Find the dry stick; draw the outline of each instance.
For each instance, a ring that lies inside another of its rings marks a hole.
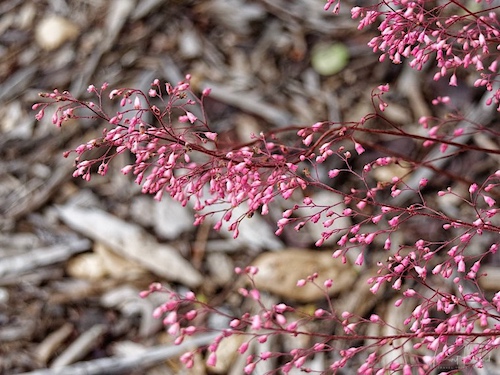
[[[80,253],[89,249],[91,245],[90,241],[86,239],[79,239],[71,242],[31,250],[23,254],[14,256],[6,257],[0,259],[0,278],[14,274],[21,274],[35,269],[41,267],[64,261],[68,259],[75,254]]]
[[[57,369],[62,368],[83,358],[91,351],[106,332],[106,325],[102,324],[97,324],[83,333],[54,360],[51,366],[52,368]]]
[[[391,202],[395,205],[402,205],[409,199],[414,191],[417,190],[422,179],[432,179],[436,169],[442,169],[449,160],[448,157],[460,150],[458,146],[450,146],[442,153],[438,146],[432,150],[422,163],[422,167],[414,172],[407,183],[407,190],[402,191],[401,194],[394,198]],[[492,120],[496,112],[496,108],[495,104],[487,105],[486,102],[496,91],[500,89],[500,83],[496,83],[493,87],[491,91],[487,91],[482,97],[480,102],[469,111],[464,120],[460,121],[457,127],[464,129],[464,134],[454,139],[453,142],[464,144],[472,137],[472,133],[467,132],[473,129],[474,124],[485,124]],[[427,168],[426,166],[431,166],[435,169]]]
[[[180,355],[185,352],[211,343],[218,333],[205,333],[184,342],[177,346],[172,345],[152,347],[146,351],[134,356],[124,357],[112,357],[77,363],[77,364],[57,369],[44,369],[22,374],[20,375],[107,375],[118,374],[134,370],[150,368],[161,363],[166,360]]]
[[[37,347],[35,351],[35,356],[39,362],[46,364],[49,359],[69,336],[71,335],[74,329],[73,325],[69,323],[66,323],[53,332],[48,335]]]

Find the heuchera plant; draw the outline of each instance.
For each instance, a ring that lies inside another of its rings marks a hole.
[[[233,318],[198,299],[193,292],[179,294],[156,284],[142,295],[160,291],[168,293],[168,300],[155,311],[177,343],[208,328],[194,323],[201,314],[216,313],[228,318],[229,324],[206,350],[208,365],[216,365],[218,344],[232,335],[245,335],[238,352],[246,357],[245,374],[251,374],[260,361],[274,361],[276,373],[288,373],[295,368],[305,372],[336,373],[342,369],[356,367],[359,374],[427,374],[437,371],[455,373],[469,366],[480,369],[500,345],[500,292],[488,294],[479,286],[482,265],[495,257],[499,246],[498,189],[500,169],[468,174],[442,170],[444,163],[468,152],[479,153],[482,161],[499,154],[498,150],[468,142],[474,135],[499,136],[490,119],[483,123],[458,110],[441,117],[424,117],[419,120],[420,133],[411,132],[409,127],[393,123],[384,116],[389,85],[381,85],[372,92],[373,112],[353,123],[319,122],[307,128],[291,127],[254,135],[248,144],[221,145],[206,119],[204,101],[211,91],[206,88],[198,98],[191,89],[189,76],[175,85],[154,80],[148,92],[127,88],[109,90],[106,84],[87,90],[98,99],[84,102],[68,93],[56,91],[42,95],[46,100],[33,106],[40,121],[49,106],[57,106],[51,121],[60,127],[67,119],[88,118],[104,121],[110,125],[99,138],[91,140],[73,150],[77,155],[74,176],[89,180],[93,171],[105,175],[112,158],[124,152],[133,154],[136,161],[121,168],[124,174],[132,173],[144,193],[153,194],[159,201],[165,193],[185,205],[191,200],[196,211],[195,224],[199,224],[217,212],[223,213],[213,227],[218,231],[224,226],[237,237],[240,222],[255,214],[266,215],[276,199],[292,201],[301,190],[301,203],[291,203],[277,222],[277,236],[289,225],[298,231],[309,221],[325,228],[316,246],[336,235],[338,248],[332,255],[361,267],[367,262],[375,262],[379,273],[369,279],[366,287],[374,294],[385,293],[404,317],[402,326],[394,326],[381,315],[357,316],[328,301],[328,309],[319,309],[299,319],[290,319],[293,307],[283,303],[266,306],[252,281],[259,269],[252,267],[235,271],[249,278],[251,287],[238,290],[245,297],[255,300],[261,309]],[[385,0],[370,6],[352,8],[352,17],[359,19],[359,29],[376,26],[379,32],[368,44],[382,61],[389,58],[394,64],[406,63],[415,69],[435,69],[434,80],[446,79],[451,86],[457,86],[460,74],[474,75],[474,86],[484,89],[485,95],[480,111],[500,111],[500,92],[497,74],[500,44],[499,6],[493,0],[457,1]],[[313,344],[283,353],[258,350],[258,346],[274,335],[309,335]],[[413,158],[376,143],[380,136],[410,140],[421,148],[420,157]],[[322,189],[342,196],[346,209],[317,205],[308,191]],[[373,176],[378,168],[402,164],[408,169],[407,176],[395,176],[388,182],[382,182]],[[342,333],[312,332],[304,327],[311,321],[328,321],[342,328]],[[309,360],[319,353],[328,354],[327,369],[317,370],[308,367]],[[103,103],[109,99],[120,100],[121,109],[113,116],[107,114]],[[438,187],[428,180],[442,174],[451,186]],[[438,97],[432,103],[437,106],[452,108],[449,97]],[[194,351],[180,357],[187,368],[194,365]],[[339,12],[340,0],[329,0],[324,8]],[[339,228],[335,223],[342,217],[349,217],[353,225]],[[326,297],[335,280],[328,280],[321,286]],[[245,215],[233,217],[234,207],[246,207]],[[316,283],[316,273],[296,284]],[[102,150],[98,158],[87,158],[88,152],[95,149]],[[449,208],[449,201],[460,202],[460,210]],[[382,260],[373,260],[376,252],[385,254]],[[336,165],[325,174],[321,170],[327,165]],[[257,343],[257,349],[249,350],[251,343]],[[311,215],[304,215],[304,208],[310,209]],[[430,230],[415,230],[422,225]],[[405,234],[415,232],[415,239]]]

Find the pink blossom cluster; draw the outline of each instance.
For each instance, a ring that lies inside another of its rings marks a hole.
[[[474,293],[462,295],[463,299],[436,290],[432,297],[421,295],[413,288],[406,288],[402,294],[403,298],[394,302],[397,307],[401,306],[404,299],[414,298],[423,302],[414,307],[404,322],[408,329],[402,330],[392,326],[393,334],[376,336],[364,333],[367,326],[387,327],[391,324],[375,313],[366,318],[357,316],[347,311],[337,312],[330,300],[328,309],[318,308],[309,314],[299,312],[291,306],[284,303],[267,306],[262,302],[261,295],[252,282],[250,288],[240,288],[238,292],[244,297],[253,300],[258,307],[257,311],[244,313],[234,317],[199,300],[193,292],[188,292],[183,295],[163,288],[158,284],[153,284],[148,291],[142,293],[143,298],[154,291],[169,294],[168,300],[155,310],[155,317],[162,318],[168,332],[174,337],[175,344],[183,342],[185,338],[207,330],[204,325],[196,325],[196,321],[211,314],[223,315],[228,321],[227,328],[223,329],[210,345],[204,349],[207,366],[217,366],[218,350],[223,340],[235,335],[244,338],[236,351],[246,357],[245,374],[252,374],[259,362],[272,360],[284,375],[296,368],[306,373],[324,373],[309,368],[309,360],[319,353],[328,354],[335,353],[327,371],[336,372],[347,367],[350,361],[361,360],[357,374],[412,374],[415,369],[420,374],[427,374],[444,366],[449,358],[461,357],[461,366],[466,367],[470,365],[482,368],[484,360],[488,360],[492,349],[500,346],[500,324],[497,307],[484,305],[484,297]],[[281,335],[302,336],[309,337],[311,341],[308,346],[294,348],[288,352],[256,351],[255,346],[266,343],[272,337]],[[320,332],[310,332],[307,327],[311,321],[326,321],[342,327],[343,333],[331,334]],[[419,356],[406,351],[389,360],[384,357],[391,357],[389,348],[399,349],[409,342],[416,353],[426,348],[427,355]],[[181,356],[180,360],[189,368],[194,366],[195,353],[201,349],[195,349]],[[236,268],[236,273],[248,276],[250,282],[259,271],[254,266],[244,269]],[[297,282],[298,286],[314,283],[318,275],[314,274]],[[333,284],[334,280],[328,280],[322,285],[316,285],[326,292]],[[439,319],[431,314],[432,309],[446,315],[447,319]],[[461,308],[464,302],[477,303],[477,307]],[[498,305],[500,300],[500,291],[492,300]],[[356,341],[365,340],[366,345],[351,345]],[[399,290],[402,282],[395,281],[393,288]],[[467,354],[462,351],[464,347],[468,348]],[[412,356],[417,363],[412,363]]]
[[[97,100],[84,102],[75,98],[68,92],[55,91],[41,96],[51,101],[35,104],[32,108],[38,110],[37,119],[42,119],[48,106],[55,103],[61,104],[52,116],[52,122],[59,127],[66,121],[75,118],[89,118],[102,121],[112,127],[103,129],[102,137],[88,141],[73,150],[76,154],[76,169],[73,175],[89,181],[93,170],[102,175],[106,174],[110,161],[125,150],[135,155],[134,163],[123,167],[121,171],[125,174],[132,172],[136,177],[135,183],[142,185],[142,193],[153,194],[158,201],[166,193],[185,206],[191,198],[194,202],[194,210],[199,211],[214,206],[210,212],[196,215],[195,225],[200,224],[207,215],[213,214],[221,203],[230,203],[230,208],[226,209],[222,219],[215,224],[215,229],[219,231],[224,221],[229,223],[229,230],[238,236],[238,225],[244,216],[251,216],[256,212],[267,214],[269,205],[278,194],[287,200],[296,189],[305,189],[307,182],[296,173],[298,166],[284,158],[283,146],[265,139],[264,134],[254,135],[254,143],[223,150],[217,147],[217,133],[210,130],[208,124],[194,115],[189,109],[193,107],[203,108],[203,99],[210,94],[210,90],[204,90],[200,98],[196,98],[190,90],[190,75],[173,87],[168,82],[162,90],[159,80],[155,80],[147,94],[135,89],[114,89],[107,93],[108,85],[104,84],[98,91],[92,84],[87,91],[97,96]],[[112,116],[108,116],[103,108],[103,99],[106,95],[110,100],[119,99],[121,109]],[[85,159],[84,154],[97,148],[107,150],[98,159]],[[243,217],[232,218],[233,209],[245,203],[249,209]],[[155,99],[161,103],[160,107],[152,103]],[[151,114],[154,121],[146,120]],[[78,112],[85,110],[86,115]]]
[[[307,359],[318,353],[337,352],[340,358],[332,361],[329,367],[333,372],[365,357],[357,373],[410,373],[413,367],[425,372],[444,364],[451,357],[461,355],[465,347],[473,348],[463,358],[463,365],[481,365],[484,357],[499,345],[500,321],[500,294],[487,298],[478,285],[481,264],[489,255],[496,254],[499,244],[495,242],[479,255],[468,254],[469,245],[475,237],[500,231],[494,219],[499,211],[493,195],[500,181],[500,172],[493,173],[484,182],[469,185],[469,197],[462,196],[450,188],[436,192],[436,197],[453,196],[460,199],[475,213],[457,220],[426,204],[422,191],[428,187],[429,180],[422,179],[416,191],[397,176],[383,185],[371,176],[376,170],[400,162],[396,156],[379,157],[358,167],[355,156],[364,154],[368,145],[357,136],[376,129],[363,127],[370,116],[355,124],[316,123],[309,128],[295,129],[299,141],[293,146],[282,144],[276,134],[256,136],[252,144],[221,150],[217,146],[217,135],[187,108],[201,104],[206,93],[197,101],[188,98],[189,80],[175,86],[165,85],[166,98],[155,80],[148,95],[133,89],[112,90],[107,96],[111,99],[120,98],[121,110],[111,117],[105,114],[102,101],[107,85],[98,90],[91,86],[88,91],[98,96],[96,103],[79,101],[67,93],[55,92],[43,95],[52,101],[35,105],[41,119],[48,106],[55,103],[59,105],[52,120],[58,127],[66,120],[85,117],[103,121],[115,127],[103,130],[103,135],[76,148],[77,162],[75,175],[88,179],[94,166],[97,173],[105,174],[109,163],[117,154],[128,151],[135,155],[135,163],[122,169],[123,173],[133,172],[144,193],[153,193],[159,200],[164,191],[185,204],[190,198],[195,200],[195,209],[216,208],[219,202],[229,202],[232,208],[226,210],[222,220],[232,223],[228,228],[238,235],[238,222],[244,218],[232,218],[232,209],[246,201],[249,216],[254,213],[267,214],[274,198],[279,195],[288,200],[298,190],[315,187],[328,190],[343,196],[344,210],[334,210],[335,206],[319,206],[307,195],[283,213],[277,224],[278,236],[289,224],[299,231],[308,221],[325,228],[315,245],[320,246],[334,234],[339,233],[338,248],[332,255],[348,263],[350,248],[362,249],[353,262],[358,267],[364,266],[369,251],[378,247],[387,253],[387,261],[378,263],[378,275],[369,279],[367,287],[373,294],[384,293],[388,287],[401,296],[394,303],[396,308],[413,307],[402,328],[397,328],[392,336],[366,336],[364,327],[368,325],[386,326],[390,324],[374,313],[368,318],[347,312],[338,313],[332,306],[329,310],[319,309],[299,320],[289,322],[284,312],[293,312],[294,308],[282,303],[272,306],[263,306],[258,289],[240,289],[240,294],[261,304],[261,311],[231,318],[228,326],[208,349],[208,365],[216,365],[218,343],[233,334],[243,335],[263,344],[270,335],[308,335],[316,338],[311,348],[301,348],[289,353],[256,353],[248,355],[245,370],[249,375],[260,361],[276,360],[284,374],[295,368],[307,371]],[[171,298],[156,311],[177,343],[207,328],[196,318],[207,313],[225,314],[197,300],[193,292],[183,296],[169,291]],[[417,218],[425,218],[427,223],[440,222],[444,233],[451,232],[439,241],[423,239],[394,248],[392,237]],[[310,320],[328,320],[342,327],[344,334],[326,335],[299,329]],[[390,363],[384,364],[385,347],[394,340],[412,342],[413,352],[400,355]],[[422,201],[408,206],[391,203],[405,190],[411,190]],[[335,157],[344,166],[327,171],[330,182],[320,179],[318,167]],[[373,94],[375,108],[384,109],[383,95],[389,88],[384,86]],[[334,182],[346,175],[359,182],[358,187],[344,188]],[[84,160],[85,152],[104,147],[106,152],[98,159]],[[351,227],[335,227],[335,221],[347,217],[354,221]],[[309,216],[299,215],[298,208],[320,208]],[[193,353],[187,353],[180,359],[188,366],[193,365]],[[165,100],[161,110],[150,102],[151,98]],[[317,275],[312,275],[306,280],[298,280],[298,286],[315,281]],[[155,115],[156,125],[143,119],[147,113]],[[349,346],[351,340],[363,340],[367,345]],[[259,270],[250,268],[243,271],[251,278]],[[457,288],[437,288],[448,280]],[[210,212],[196,216],[195,224],[199,224]],[[238,351],[244,355],[249,345],[247,341]],[[299,170],[300,163],[308,163],[310,169]],[[328,289],[335,280],[317,287]],[[435,138],[419,136],[418,140],[431,141]],[[345,345],[332,345],[331,340],[345,342]],[[171,120],[175,111],[179,113],[177,121]],[[215,229],[221,229],[222,221],[215,223]],[[161,290],[161,286],[153,285],[151,291]],[[199,306],[185,310],[186,305]],[[425,349],[424,355],[414,354]]]
[[[461,1],[434,2],[422,0],[392,0],[380,2],[372,6],[364,7],[353,7],[351,11],[352,17],[360,19],[358,30],[375,24],[381,34],[373,37],[369,44],[375,52],[381,52],[380,61],[388,58],[397,65],[407,59],[410,66],[419,70],[432,61],[436,63],[437,71],[434,76],[435,80],[449,76],[449,85],[457,86],[457,73],[460,68],[480,74],[473,85],[484,87],[489,91],[493,91],[493,84],[498,74],[500,25],[498,17],[499,5],[493,0],[477,0],[474,11]],[[500,104],[500,90],[496,89],[492,94],[491,101]]]
[[[487,157],[498,153],[495,149],[459,142],[461,137],[479,134],[499,136],[484,123],[465,128],[455,125],[468,120],[459,112],[444,118],[424,117],[419,122],[428,135],[414,134],[383,116],[388,104],[384,97],[390,85],[381,85],[371,93],[373,112],[353,123],[318,122],[309,127],[290,127],[256,135],[247,144],[221,145],[206,119],[204,99],[211,93],[205,89],[198,98],[193,92],[188,77],[175,85],[155,80],[147,93],[131,88],[113,89],[90,86],[87,91],[95,97],[94,101],[79,100],[66,91],[43,94],[44,102],[33,105],[39,121],[55,105],[51,120],[58,127],[73,119],[85,119],[106,124],[101,136],[77,147],[75,176],[89,181],[92,173],[107,174],[109,163],[119,154],[129,151],[136,160],[120,170],[125,174],[133,174],[143,193],[153,194],[159,201],[165,193],[185,205],[191,200],[196,211],[194,224],[199,224],[216,212],[224,214],[214,224],[214,229],[221,230],[224,222],[237,238],[241,220],[257,215],[267,215],[277,196],[288,202],[276,224],[276,235],[281,235],[288,226],[300,232],[308,223],[320,226],[323,232],[314,245],[322,246],[334,236],[336,246],[331,255],[363,272],[369,267],[376,266],[376,274],[368,279],[366,287],[373,295],[389,298],[403,320],[398,326],[375,310],[361,316],[333,305],[328,293],[335,279],[318,286],[316,273],[296,282],[299,288],[310,282],[323,290],[328,308],[318,308],[297,318],[298,311],[288,303],[265,304],[253,280],[259,269],[251,267],[235,270],[238,274],[248,277],[251,287],[238,289],[239,295],[254,302],[258,309],[233,316],[199,300],[194,292],[181,294],[154,284],[143,295],[153,292],[167,292],[170,298],[155,311],[178,345],[187,337],[209,329],[202,316],[214,313],[228,318],[228,324],[210,346],[204,349],[208,366],[216,366],[218,345],[229,336],[240,335],[246,338],[237,351],[246,358],[244,372],[251,375],[260,361],[274,361],[276,370],[286,374],[296,369],[306,372],[338,373],[355,363],[359,374],[428,374],[445,367],[449,361],[460,358],[457,368],[483,367],[491,352],[500,347],[500,292],[486,292],[481,288],[482,267],[498,254],[500,228],[498,202],[500,170],[485,170],[481,181],[470,181],[467,177],[441,168],[428,161],[403,155],[375,144],[378,136],[409,139],[427,149],[437,145],[442,158],[452,158],[471,151]],[[499,105],[500,91],[496,87],[500,28],[495,1],[477,1],[474,10],[455,0],[444,2],[394,0],[352,9],[352,16],[360,19],[360,29],[376,24],[380,33],[370,41],[370,47],[395,63],[407,62],[417,70],[435,61],[437,69],[434,80],[450,76],[448,83],[454,87],[460,75],[469,72],[480,75],[474,84],[492,93],[486,105]],[[311,339],[309,347],[295,348],[283,353],[254,349],[276,335],[306,336]],[[414,185],[406,178],[423,169],[430,169],[456,183],[451,186],[438,186],[429,177],[420,177]],[[406,176],[395,175],[385,182],[376,176],[378,171],[398,167],[408,165]],[[324,190],[342,197],[337,203],[328,204],[315,202],[314,191]],[[309,360],[319,353],[327,355],[328,365],[323,371],[310,369]],[[328,321],[334,328],[331,332],[309,331],[308,322]],[[194,366],[194,352],[188,352],[180,358],[187,367]],[[108,100],[119,104],[119,110],[110,116],[107,109]],[[340,1],[329,0],[324,8],[339,11]],[[436,97],[432,103],[436,106],[449,103],[449,97]],[[245,215],[233,217],[234,209],[244,204]],[[459,202],[459,210],[449,209],[448,201]],[[280,136],[284,133],[296,135],[295,141]],[[102,150],[98,157],[88,156],[96,149]]]

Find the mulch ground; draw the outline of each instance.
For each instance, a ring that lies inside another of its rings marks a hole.
[[[380,64],[366,44],[376,31],[358,32],[346,5],[339,17],[323,11],[321,1],[243,0],[172,1],[150,0],[55,0],[31,1],[13,0],[0,3],[0,373],[10,374],[48,369],[46,373],[80,361],[87,369],[73,368],[67,373],[172,374],[181,372],[171,340],[150,315],[162,296],[141,300],[136,295],[155,280],[179,290],[193,289],[222,308],[236,312],[241,301],[231,294],[234,267],[244,265],[264,251],[290,247],[306,248],[313,244],[317,232],[288,233],[281,239],[273,238],[273,224],[257,217],[239,242],[213,231],[210,224],[192,227],[192,212],[168,201],[158,203],[140,193],[140,189],[119,172],[119,160],[106,177],[96,177],[88,183],[72,178],[73,161],[62,157],[63,152],[94,136],[102,124],[75,123],[58,130],[48,121],[36,122],[30,106],[39,100],[38,92],[69,89],[75,97],[87,98],[87,85],[108,82],[113,87],[135,87],[147,90],[153,79],[177,83],[189,72],[195,89],[213,88],[206,110],[215,130],[241,138],[267,129],[292,125],[309,125],[321,120],[350,121],[370,112],[370,89],[388,81],[394,86],[388,118],[399,123],[415,124],[420,116],[430,112],[427,99],[440,92],[445,96],[447,87],[434,85],[431,73],[413,71],[388,63]],[[333,75],[322,75],[314,65],[315,52],[336,42],[348,51],[348,63]],[[356,286],[356,275],[352,274],[339,298],[362,314],[372,310],[377,302]],[[149,239],[150,248],[133,250],[119,242],[133,243],[136,230]],[[241,364],[232,357],[217,373],[241,373]],[[478,95],[466,86],[461,93],[464,104]],[[288,298],[289,294],[271,291],[269,299]],[[206,373],[203,361],[199,360],[193,374]],[[312,297],[296,304],[321,304]],[[180,272],[170,272],[175,258]],[[146,250],[152,262],[140,261]],[[210,336],[200,338],[199,346],[211,340]],[[136,358],[132,364],[125,364],[123,359]],[[408,145],[392,144],[404,150]]]

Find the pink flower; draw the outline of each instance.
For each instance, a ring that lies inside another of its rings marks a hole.
[[[484,195],[483,198],[485,202],[486,202],[489,207],[491,207],[495,205],[496,203],[496,201],[492,198],[488,196]]]
[[[382,85],[378,86],[378,89],[382,92],[389,92],[389,84],[384,84],[386,85]]]
[[[337,169],[333,169],[328,172],[328,176],[331,178],[335,178],[340,172],[341,171]]]
[[[296,286],[301,287],[305,285],[306,284],[306,280],[305,279],[301,279],[297,281]]]
[[[419,187],[421,187],[421,188],[426,186],[428,183],[428,179],[424,178],[422,179],[421,179],[419,183]]]
[[[190,123],[194,123],[197,119],[197,117],[195,115],[188,111],[186,111],[186,115]]]
[[[416,266],[414,268],[418,275],[423,279],[427,278],[426,277],[426,269],[424,267]]]
[[[453,74],[450,79],[449,84],[451,86],[457,86],[457,78],[455,74]]]
[[[242,343],[238,349],[238,353],[242,354],[246,353],[246,352],[248,349],[248,342],[243,342],[245,343]]]
[[[313,139],[313,133],[309,134],[305,139],[304,137],[303,143],[304,145],[309,146],[311,143]]]
[[[261,329],[262,325],[262,323],[260,315],[254,315],[253,319],[252,317],[252,322],[251,327],[252,329],[257,331]]]
[[[363,253],[360,253],[356,259],[357,260],[353,263],[359,266],[363,265],[364,257]]]
[[[189,352],[188,352],[181,355],[180,360],[187,368],[192,368],[194,364],[194,357],[193,353]]]
[[[251,363],[247,364],[244,368],[244,373],[247,374],[251,374],[254,370],[256,366],[256,363]]]
[[[204,135],[209,139],[213,141],[215,141],[217,137],[218,134],[213,132],[205,132]]]
[[[216,366],[217,361],[217,357],[215,352],[211,352],[207,360],[207,365],[212,367]]]
[[[360,155],[365,152],[365,150],[362,145],[356,142],[354,144],[355,149],[358,154],[359,155]]]
[[[400,217],[396,216],[394,217],[388,221],[389,225],[393,227],[397,226],[399,223],[399,218]]]

